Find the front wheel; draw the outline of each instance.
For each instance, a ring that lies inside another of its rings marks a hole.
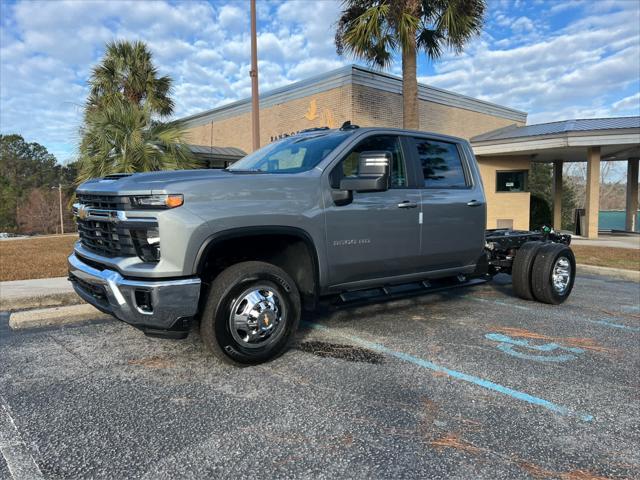
[[[552,244],[546,244],[539,249],[534,261],[531,276],[533,296],[540,302],[551,304],[559,304],[565,301],[569,296],[572,290],[574,284],[576,271],[576,264],[574,255],[571,249],[566,245],[550,243]]]
[[[209,291],[205,308],[201,318],[201,336],[206,347],[220,359],[234,364],[258,364],[272,359],[284,352],[291,338],[298,328],[301,312],[300,297],[296,285],[286,272],[274,265],[262,262],[251,261],[236,264],[223,271],[214,281]]]

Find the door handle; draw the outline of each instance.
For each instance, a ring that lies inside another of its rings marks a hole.
[[[474,207],[482,205],[482,203],[476,200],[472,200],[468,202],[467,201],[467,206]]]
[[[407,200],[397,204],[398,208],[415,208],[417,207],[417,203],[411,202]]]

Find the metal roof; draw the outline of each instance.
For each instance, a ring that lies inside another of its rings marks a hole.
[[[195,145],[189,145],[189,149],[190,149],[192,153],[197,154],[218,157],[240,158],[246,156],[246,152],[245,152],[238,148],[234,147],[222,147],[212,146],[214,147]]]
[[[498,141],[502,140],[539,136],[565,134],[571,132],[584,132],[604,130],[631,129],[640,128],[640,116],[633,117],[619,117],[565,120],[561,121],[531,125],[520,127],[513,125],[485,133],[474,137],[469,140],[472,142]]]
[[[402,93],[402,78],[358,65],[349,65],[344,67],[305,79],[261,94],[260,99],[260,108],[266,108],[288,101],[312,95],[349,84],[362,85],[397,94]],[[423,100],[501,117],[518,122],[526,122],[527,112],[525,112],[435,87],[418,84],[418,97]],[[188,128],[236,116],[251,111],[251,99],[247,98],[205,111],[180,119]]]

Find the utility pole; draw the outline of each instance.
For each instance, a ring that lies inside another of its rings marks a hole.
[[[255,0],[250,0],[251,14],[251,68],[250,73],[252,89],[252,146],[254,151],[260,148],[259,105],[258,78],[257,51],[256,5]]]
[[[62,198],[62,186],[59,182],[58,188],[59,192],[59,206],[60,222],[61,234],[64,234],[64,219],[63,215]]]

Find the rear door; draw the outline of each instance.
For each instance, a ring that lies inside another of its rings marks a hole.
[[[406,143],[396,135],[375,134],[362,139],[332,167],[329,176],[330,187],[337,192],[342,177],[356,174],[359,153],[366,151],[391,151],[392,157],[390,189],[384,192],[353,192],[353,201],[344,205],[327,198],[325,211],[326,219],[326,236],[330,281],[333,286],[348,283],[393,276],[416,271],[416,263],[420,255],[420,228],[418,223],[419,215],[420,191],[409,179],[406,163]]]
[[[462,267],[475,264],[481,255],[484,247],[486,205],[480,177],[470,152],[462,144],[444,139],[414,136],[412,154],[419,171],[420,190],[421,194],[420,207],[422,215],[421,222],[421,265],[423,270],[437,270]]]

